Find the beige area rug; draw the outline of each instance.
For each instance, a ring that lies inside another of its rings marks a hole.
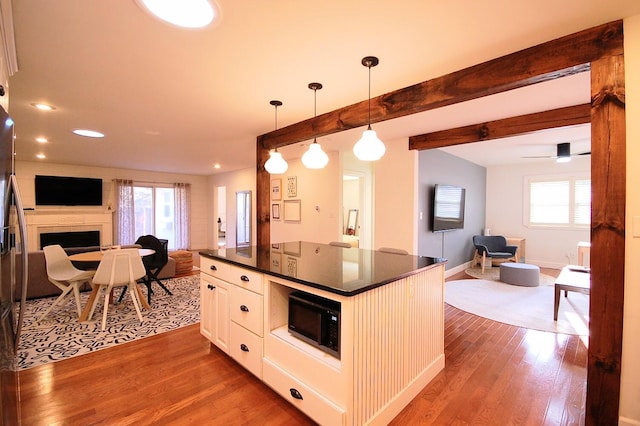
[[[553,277],[545,276],[551,278],[551,284],[544,284],[541,275],[541,285],[537,287],[528,287],[516,286],[489,279],[468,279],[445,282],[445,302],[461,310],[486,318],[511,325],[544,331],[575,335],[588,336],[589,312],[589,296],[569,291],[567,298],[562,292],[557,322],[553,320],[554,302],[554,294]],[[549,281],[545,277],[544,282]]]

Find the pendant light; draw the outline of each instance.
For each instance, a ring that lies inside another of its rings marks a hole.
[[[307,168],[314,169],[320,169],[325,167],[329,161],[327,154],[322,150],[321,146],[317,142],[316,138],[314,136],[314,141],[309,147],[308,151],[303,154],[302,158],[302,162]],[[309,83],[308,87],[314,91],[314,122],[316,117],[316,91],[322,88],[322,84],[318,83]]]
[[[368,128],[364,131],[362,136],[358,142],[354,145],[353,150],[354,153],[357,158],[362,161],[375,161],[380,159],[384,154],[386,149],[384,144],[377,136],[376,132],[372,130],[371,125],[371,68],[378,65],[379,61],[377,57],[369,56],[362,59],[361,63],[369,69],[369,83]]]
[[[277,150],[277,147],[275,150],[271,150],[269,154],[270,156],[268,160],[266,161],[264,166],[268,173],[273,174],[282,174],[286,172],[288,168],[288,164]],[[278,100],[271,100],[270,104],[275,107],[275,128],[277,131],[277,108],[282,105],[282,102]]]

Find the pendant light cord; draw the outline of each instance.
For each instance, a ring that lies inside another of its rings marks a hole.
[[[371,121],[371,64],[368,65],[369,76],[368,99],[368,129],[371,130],[371,125],[370,127]]]

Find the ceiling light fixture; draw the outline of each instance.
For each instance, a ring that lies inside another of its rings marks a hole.
[[[271,150],[269,154],[270,155],[269,159],[265,162],[265,166],[264,166],[268,173],[273,174],[282,174],[286,172],[288,168],[288,165],[276,148],[275,150]],[[282,105],[282,102],[278,100],[273,100],[269,103],[274,106],[275,112],[275,130],[277,130],[277,108]]]
[[[195,29],[209,26],[219,15],[219,9],[212,0],[183,0],[179,1],[171,0],[137,0],[137,2],[153,15],[162,20],[178,27]]]
[[[368,128],[364,131],[362,136],[354,146],[353,151],[357,158],[362,161],[375,161],[380,159],[384,154],[386,149],[384,144],[377,136],[376,132],[372,130],[371,125],[371,68],[377,66],[379,62],[378,58],[373,56],[367,56],[362,59],[361,63],[369,69],[369,98],[368,113]]]
[[[40,153],[35,156],[39,159],[44,159],[47,157],[44,154]]]
[[[309,147],[309,148],[303,155],[301,160],[305,167],[312,169],[320,169],[325,167],[329,160],[327,154],[322,150],[321,146],[317,142],[315,136],[313,142]],[[316,96],[317,90],[320,90],[323,86],[319,83],[309,83],[308,87],[314,91],[314,123],[315,125],[316,113]]]
[[[55,107],[52,106],[47,104],[41,103],[32,103],[31,106],[43,111],[50,111],[55,110]]]
[[[48,141],[48,139],[44,137],[37,137],[35,140],[39,143],[47,143]]]
[[[564,163],[569,162],[571,161],[570,144],[571,143],[561,143],[557,144],[557,157],[556,162],[559,163]]]
[[[106,136],[102,133],[96,131],[85,129],[74,129],[72,132],[77,135],[86,137],[95,138],[102,138]]]

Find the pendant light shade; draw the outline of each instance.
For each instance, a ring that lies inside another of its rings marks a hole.
[[[277,150],[274,150],[269,153],[270,157],[265,163],[265,169],[271,174],[282,174],[286,172],[288,168],[288,164]]]
[[[277,149],[270,151],[269,155],[270,155],[269,159],[266,161],[264,166],[267,172],[271,174],[282,174],[286,172],[288,168],[288,164],[277,150]],[[273,100],[269,103],[275,107],[275,128],[277,131],[277,108],[282,105],[282,102],[277,100]]]
[[[322,169],[327,165],[329,160],[328,156],[314,138],[314,142],[310,145],[308,150],[303,154],[302,158],[302,162],[304,166],[310,169]]]
[[[377,57],[369,56],[362,59],[361,63],[369,69],[369,90],[368,121],[368,128],[364,131],[362,136],[354,146],[353,149],[354,154],[360,161],[377,161],[383,156],[386,150],[384,143],[378,138],[376,132],[372,130],[371,125],[371,68],[378,65],[379,61]]]
[[[362,136],[354,146],[353,151],[357,158],[362,161],[377,161],[384,155],[386,148],[384,144],[377,136],[376,132],[369,126],[367,130],[364,131]]]
[[[328,163],[328,156],[322,149],[320,145],[314,137],[313,143],[309,147],[309,148],[303,155],[301,160],[305,167],[312,169],[320,169],[325,167]],[[307,86],[314,91],[314,120],[316,117],[316,91],[322,88],[322,84],[318,83],[311,83]]]

